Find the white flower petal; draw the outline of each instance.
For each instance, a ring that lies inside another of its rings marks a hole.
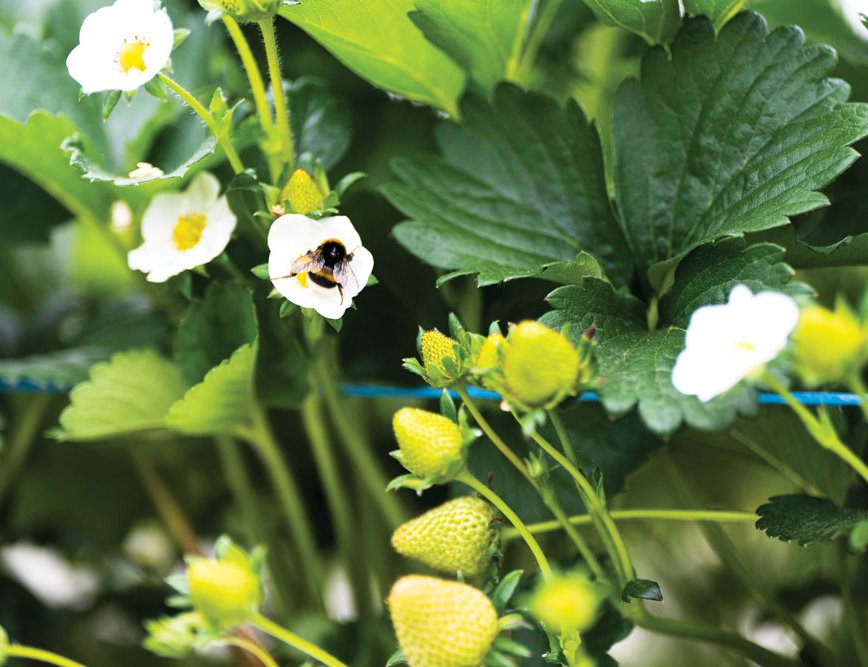
[[[345,216],[333,216],[319,220],[314,241],[316,248],[328,239],[336,239],[342,242],[346,247],[348,252],[354,252],[357,248],[361,246],[361,238],[349,218]]]
[[[763,366],[777,357],[787,344],[788,338],[798,321],[799,309],[791,297],[780,293],[767,291],[754,295],[746,285],[737,285],[732,289],[726,304],[701,307],[692,314],[685,338],[685,347],[678,357],[672,372],[672,385],[683,394],[695,395],[704,402],[728,390],[747,377],[757,374]]]
[[[350,262],[350,267],[358,283],[359,292],[364,289],[373,271],[374,261],[373,257],[369,250],[363,247],[358,247],[353,254],[353,258]],[[347,291],[344,293],[351,297],[355,297],[358,292],[351,294]]]

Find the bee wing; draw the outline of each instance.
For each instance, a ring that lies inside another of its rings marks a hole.
[[[342,288],[354,295],[359,292],[359,286],[358,281],[350,265],[349,261],[345,260],[336,265],[333,272],[333,278]]]

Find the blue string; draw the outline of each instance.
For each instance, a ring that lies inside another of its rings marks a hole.
[[[347,396],[367,398],[424,399],[439,399],[442,390],[427,387],[404,387],[385,385],[351,384],[342,384],[342,393]],[[804,405],[851,406],[858,406],[860,402],[858,395],[851,393],[821,392],[793,392],[793,396]],[[42,383],[26,379],[13,382],[0,380],[0,393],[30,393],[67,394],[72,387],[53,383]],[[475,387],[468,387],[468,393],[473,398],[484,400],[501,400],[500,395],[494,392]],[[777,394],[761,393],[758,397],[759,404],[776,405],[785,404],[785,400]],[[582,402],[598,402],[601,398],[594,392],[586,392],[579,397]],[[450,392],[453,397],[457,397],[454,392]]]

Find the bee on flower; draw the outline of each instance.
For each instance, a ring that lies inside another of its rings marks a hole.
[[[280,217],[271,226],[268,237],[269,255],[269,275],[274,286],[280,294],[298,306],[313,309],[327,319],[340,319],[354,299],[365,286],[372,273],[374,261],[371,252],[363,247],[360,237],[349,218],[340,215],[316,220],[297,214],[288,214]]]
[[[143,215],[142,224],[143,244],[128,254],[129,268],[147,273],[147,281],[157,283],[165,282],[171,277],[209,262],[221,254],[228,244],[237,222],[225,196],[219,196],[220,185],[216,177],[207,172],[202,172],[195,177],[183,193],[160,193],[154,197]]]
[[[698,397],[700,401],[706,402],[727,391],[746,378],[754,378],[761,374],[766,364],[774,360],[787,345],[788,338],[799,320],[799,308],[792,298],[782,293],[765,291],[753,294],[746,285],[736,285],[730,293],[728,303],[700,307],[691,315],[685,338],[685,347],[676,359],[671,378],[674,387],[681,393]]]
[[[153,0],[116,0],[113,5],[99,9],[86,17],[81,27],[79,43],[68,56],[66,63],[70,76],[80,84],[84,93],[89,94],[104,91],[133,91],[149,82],[167,65],[174,43],[174,33],[171,21],[166,11],[155,7]]]

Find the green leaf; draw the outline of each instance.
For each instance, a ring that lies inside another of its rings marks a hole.
[[[771,230],[753,236],[757,238],[767,240],[782,246],[786,249],[786,259],[789,264],[798,269],[838,267],[868,265],[868,233],[848,235],[834,243],[826,245],[815,245],[804,241],[797,236],[792,225]]]
[[[396,161],[392,166],[398,180],[386,185],[383,192],[394,205],[413,219],[394,228],[395,238],[411,252],[436,267],[466,273],[478,273],[480,286],[519,277],[538,276],[551,263],[575,261],[582,249],[592,253],[612,280],[620,284],[628,281],[632,271],[625,240],[611,210],[605,184],[599,138],[576,104],[570,101],[565,110],[544,95],[523,92],[511,85],[498,88],[493,105],[473,95],[462,102],[464,125],[442,124],[437,136],[443,157]]]
[[[671,58],[661,49],[651,49],[643,59],[641,83],[630,79],[619,88],[615,106],[615,171],[616,201],[634,257],[641,269],[648,269],[651,286],[658,290],[671,266],[695,247],[717,238],[785,225],[789,217],[827,204],[827,198],[818,191],[846,169],[858,155],[848,145],[868,134],[868,105],[845,104],[850,88],[840,80],[825,78],[835,65],[835,52],[823,46],[803,47],[803,32],[794,28],[781,28],[770,34],[762,17],[747,12],[727,23],[716,40],[711,23],[703,17],[689,21],[671,46]]]
[[[106,358],[105,350],[98,347],[81,347],[48,353],[28,356],[16,359],[0,359],[0,380],[14,388],[17,384],[25,382],[34,384],[40,387],[49,388],[63,391],[87,379],[90,367]]]
[[[168,428],[185,434],[200,436],[231,433],[249,424],[255,406],[253,384],[257,347],[255,343],[242,345],[226,360],[206,374],[203,381],[189,389],[169,410],[165,423]]]
[[[70,394],[70,404],[60,415],[61,438],[67,440],[98,440],[161,428],[166,414],[172,404],[183,395],[186,385],[177,367],[150,349],[117,353],[107,362],[97,364],[91,368],[89,379],[76,386]]]
[[[523,572],[520,570],[513,570],[504,576],[490,595],[493,604],[499,616],[503,614],[506,609],[520,582]]]
[[[293,142],[297,156],[309,152],[317,157],[325,170],[331,169],[343,157],[350,145],[351,133],[350,105],[333,91],[324,80],[312,77],[302,77],[287,85],[293,133]]]
[[[464,84],[464,77],[459,68],[440,51],[428,42],[406,15],[414,8],[412,0],[391,0],[387,2],[372,3],[366,0],[319,0],[281,8],[279,14],[305,31],[351,70],[374,85],[405,98],[434,106],[452,114],[456,113],[456,103]]]
[[[554,329],[560,329],[567,325],[574,334],[580,333],[595,325],[597,341],[635,332],[645,327],[646,317],[644,304],[633,296],[615,291],[610,283],[594,278],[585,278],[580,285],[562,287],[555,290],[546,297],[547,304],[556,309],[539,318],[541,322]]]
[[[716,30],[720,30],[723,25],[738,13],[744,4],[746,0],[684,0],[684,6],[687,13],[694,15],[705,15],[711,20]]]
[[[600,21],[607,25],[616,26],[626,29],[640,36],[650,44],[659,44],[668,42],[677,31],[681,18],[678,0],[585,0],[586,4],[592,9]]]
[[[175,361],[187,380],[192,384],[199,382],[209,370],[229,357],[237,348],[246,343],[253,343],[257,334],[256,316],[250,290],[239,283],[220,283],[215,281],[210,283],[203,298],[194,300],[190,305],[184,318],[180,324],[175,340]]]
[[[663,597],[661,589],[659,584],[651,580],[641,579],[636,579],[627,583],[622,593],[622,598],[626,601],[633,599],[641,599],[655,601],[662,601]]]
[[[700,306],[712,303],[725,303],[732,288],[737,284],[747,285],[753,292],[771,289],[788,293],[794,296],[801,294],[810,295],[814,292],[807,286],[797,283],[789,284],[794,272],[784,261],[784,249],[778,246],[766,243],[750,245],[742,239],[727,239],[698,248],[687,256],[678,266],[674,286],[659,302],[660,319],[670,325],[686,328],[692,313]]]
[[[293,409],[300,407],[309,390],[308,380],[309,374],[309,360],[301,339],[300,332],[290,327],[284,317],[284,306],[294,312],[299,308],[288,301],[283,301],[277,313],[272,303],[261,304],[258,310],[258,317],[260,324],[259,344],[260,350],[257,361],[256,382],[256,393],[260,401],[266,406],[274,408]]]
[[[760,517],[756,524],[757,528],[766,532],[769,536],[787,542],[796,542],[803,546],[836,539],[862,521],[868,518],[868,511],[839,507],[830,500],[801,494],[773,496],[768,503],[759,507],[757,513]]]
[[[148,199],[159,191],[165,189],[174,181],[180,181],[191,169],[215,153],[216,140],[213,135],[207,134],[195,150],[175,168],[156,177],[144,180],[131,178],[126,174],[117,174],[105,169],[88,157],[79,137],[75,134],[62,143],[62,148],[69,153],[69,163],[79,171],[81,177],[91,182],[102,182],[111,183],[117,186],[135,186],[138,196],[144,199]]]
[[[482,92],[490,91],[500,80],[514,80],[518,67],[522,44],[531,4],[528,0],[500,0],[496,2],[480,2],[476,0],[415,0],[416,11],[410,12],[409,17],[423,33],[427,39],[447,54],[467,72],[469,79],[478,85]]]

